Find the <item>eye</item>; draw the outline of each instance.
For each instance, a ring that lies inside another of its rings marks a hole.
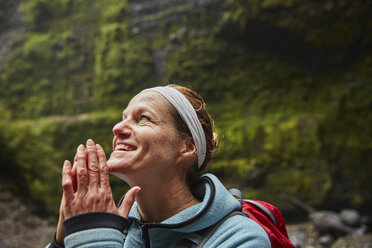
[[[140,122],[145,122],[150,121],[150,118],[145,115],[141,115],[139,119]]]

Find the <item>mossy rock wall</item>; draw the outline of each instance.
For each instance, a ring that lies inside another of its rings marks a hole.
[[[191,1],[169,0],[113,1],[30,0],[18,1],[2,0],[0,4],[10,11],[0,11],[0,20],[4,20],[0,34],[0,39],[7,39],[7,32],[20,23],[12,23],[19,17],[24,32],[12,38],[10,48],[0,60],[0,113],[3,117],[0,121],[0,166],[5,172],[1,179],[3,183],[25,194],[49,211],[57,213],[60,196],[60,169],[64,159],[72,159],[77,146],[90,138],[103,145],[108,155],[111,149],[112,127],[121,117],[121,113],[132,96],[144,88],[160,84],[177,83],[191,87],[202,95],[214,119],[219,137],[219,146],[209,170],[222,178],[226,185],[243,188],[247,197],[266,199],[286,208],[290,207],[278,198],[279,193],[289,193],[321,208],[355,207],[369,210],[372,203],[371,195],[372,159],[372,86],[371,19],[368,14],[372,4],[361,1],[328,1],[320,3],[305,0],[298,2],[284,0],[278,1],[225,0]],[[114,179],[113,186],[116,198],[126,189]]]

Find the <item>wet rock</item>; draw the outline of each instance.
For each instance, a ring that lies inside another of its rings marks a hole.
[[[330,234],[336,236],[342,236],[346,235],[351,234],[356,230],[346,225],[341,221],[340,217],[337,213],[330,211],[315,211],[309,214],[309,219],[313,222],[315,227],[319,233],[319,234],[323,235],[324,234]]]
[[[355,227],[359,227],[361,224],[361,216],[357,210],[353,209],[345,209],[340,212],[340,217],[342,222],[347,225]]]
[[[289,238],[292,243],[296,248],[300,248],[305,247],[306,244],[308,243],[309,239],[308,235],[304,232],[300,231],[296,231],[291,233],[290,232]]]
[[[320,235],[330,234],[335,237],[341,237],[339,236],[362,234],[366,231],[361,227],[352,226],[344,222],[357,223],[361,219],[358,213],[348,210],[344,212],[343,218],[340,216],[342,215],[332,211],[324,210],[317,210],[312,207],[304,202],[292,196],[283,194],[281,197],[289,201],[296,206],[304,210],[308,213],[308,219],[313,223],[315,228]]]
[[[354,237],[348,236],[340,238],[330,247],[333,248],[372,248],[372,234],[365,234],[360,236]]]
[[[333,244],[334,240],[333,236],[332,236],[328,234],[324,235],[323,235],[318,238],[318,243],[323,247],[329,247]]]

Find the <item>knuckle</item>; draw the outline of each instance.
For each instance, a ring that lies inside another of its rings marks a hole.
[[[104,158],[105,156],[105,152],[104,154],[103,150],[98,150],[97,153],[100,158]]]
[[[79,178],[83,178],[87,176],[86,175],[87,172],[85,168],[79,168],[77,173]]]
[[[110,197],[106,195],[104,200],[106,204],[111,202],[111,197]]]
[[[95,194],[91,194],[89,197],[89,201],[95,204],[99,203],[100,202],[100,198],[96,195]]]
[[[89,180],[91,185],[94,185],[98,183],[98,178],[93,174],[95,173],[91,173],[90,176]]]
[[[88,165],[90,170],[95,172],[99,170],[98,163],[95,161],[91,161]]]
[[[134,203],[132,199],[130,198],[131,199],[127,199],[125,202],[125,206],[129,208],[134,204],[132,203]]]
[[[103,181],[102,184],[103,187],[106,188],[110,186],[109,182],[105,181]]]
[[[81,160],[85,159],[85,154],[84,153],[81,153],[77,154],[76,158],[77,160]]]
[[[108,174],[108,166],[105,164],[106,165],[102,165],[101,168],[102,173],[107,174]]]
[[[88,154],[89,158],[94,158],[96,156],[96,152],[93,148],[89,147],[88,150]]]
[[[70,180],[65,180],[64,182],[63,180],[62,187],[64,190],[65,190],[70,188],[71,186],[72,185]]]

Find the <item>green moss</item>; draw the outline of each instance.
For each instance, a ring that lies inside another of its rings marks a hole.
[[[104,23],[121,22],[127,20],[130,13],[129,10],[129,2],[126,0],[114,0],[116,1],[111,1],[110,4],[104,3],[97,3],[99,9],[103,10],[102,16],[102,20]]]
[[[102,145],[108,154],[111,150],[111,144],[113,135],[111,129],[113,125],[121,119],[121,110],[112,110],[106,112],[78,115],[80,116],[58,116],[31,121],[29,120],[9,121],[5,123],[0,122],[0,127],[4,128],[0,135],[0,141],[7,140],[6,144],[0,143],[1,151],[7,150],[8,163],[17,165],[17,174],[13,175],[14,179],[13,184],[22,181],[22,186],[18,186],[18,193],[25,194],[45,208],[48,212],[57,213],[59,208],[61,188],[61,170],[63,162],[66,158],[72,162],[76,148],[79,144],[84,143],[89,138]],[[115,185],[116,198],[123,193],[123,184],[116,182]],[[0,163],[1,169],[10,165]]]
[[[48,62],[52,59],[53,53],[53,48],[56,44],[56,40],[51,33],[45,33],[39,34],[35,33],[33,34],[29,34],[29,36],[25,42],[23,48],[23,53],[27,58],[37,60],[41,60],[47,62]]]
[[[148,81],[152,72],[152,58],[148,49],[150,45],[149,41],[140,36],[136,36],[132,37],[128,23],[113,23],[102,26],[100,35],[96,40],[96,49],[95,53],[96,61],[95,65],[96,79],[95,86],[97,89],[95,92],[95,97],[101,100],[106,105],[109,101],[112,106],[121,107],[123,106],[124,99],[128,99],[127,91],[132,91],[138,89]],[[112,95],[116,95],[119,102],[112,102]]]
[[[1,166],[11,164],[18,172],[26,190],[32,198],[54,211],[58,210],[60,185],[60,167],[64,159],[73,157],[76,146],[90,137],[104,146],[106,152],[110,151],[113,124],[121,119],[121,112],[133,95],[142,89],[156,84],[177,83],[190,87],[202,95],[217,125],[220,144],[210,169],[230,185],[250,190],[250,196],[272,199],[281,192],[291,193],[313,204],[349,204],[356,207],[370,204],[372,138],[371,95],[372,59],[369,48],[371,24],[361,1],[327,1],[323,3],[308,1],[295,2],[290,0],[260,1],[229,0],[224,7],[212,6],[197,9],[189,13],[183,4],[138,17],[131,17],[129,1],[29,0],[21,3],[24,22],[31,29],[16,39],[14,48],[0,76],[0,112],[4,118],[0,123]],[[148,33],[133,33],[132,29],[137,23],[157,21],[159,25]],[[155,71],[159,59],[156,55],[164,51],[164,61],[160,61],[166,72],[160,80]],[[114,189],[117,196],[122,192],[116,179]],[[177,14],[177,21],[166,19]],[[41,157],[46,159],[35,164]],[[23,146],[30,139],[30,144]]]

